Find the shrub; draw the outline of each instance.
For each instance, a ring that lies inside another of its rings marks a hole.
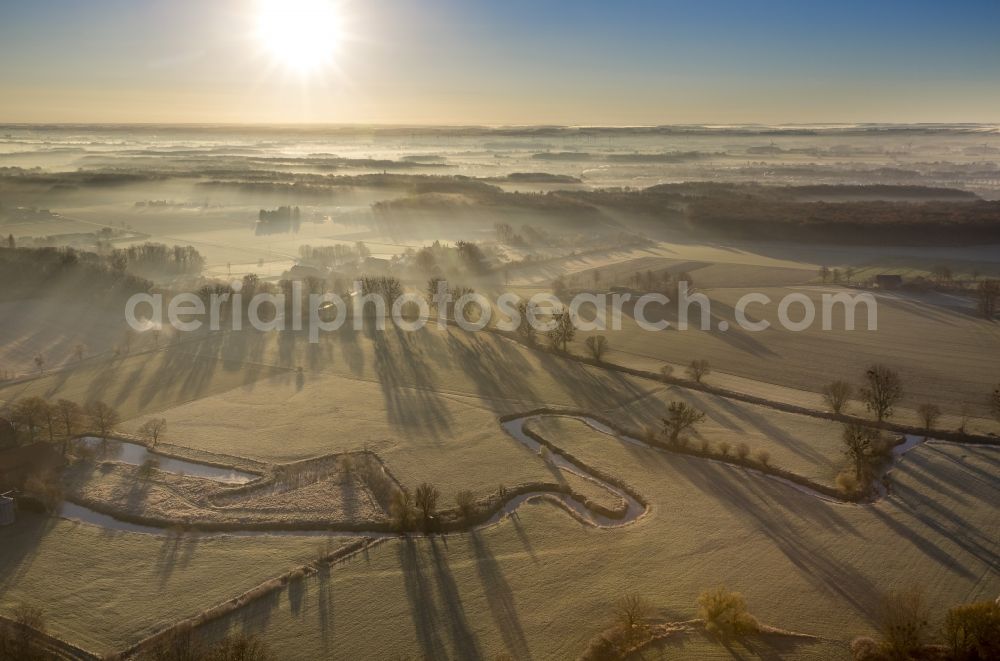
[[[870,637],[861,636],[854,639],[850,645],[850,651],[854,661],[876,661],[881,658],[879,647],[878,643]]]
[[[673,366],[668,364],[664,364],[659,370],[661,375],[666,379],[672,378],[674,370]]]
[[[769,451],[765,449],[761,449],[756,452],[756,458],[758,462],[761,466],[768,467],[770,463],[771,456]]]
[[[835,480],[835,484],[845,496],[852,497],[858,493],[860,484],[854,472],[849,470],[845,470],[838,474]]]
[[[958,661],[977,661],[989,659],[1000,659],[1000,603],[993,601],[986,601],[976,603],[960,605],[949,610],[945,618],[944,629],[945,640],[951,652],[952,658]]]
[[[652,444],[656,440],[657,436],[657,429],[650,425],[645,425],[643,428],[643,439],[648,443]]]
[[[625,652],[621,643],[614,634],[603,634],[591,644],[581,657],[581,661],[615,661],[622,658]]]
[[[731,446],[729,442],[723,441],[718,444],[719,452],[722,457],[728,457]]]
[[[706,629],[709,633],[726,637],[739,636],[756,631],[759,627],[757,621],[748,611],[746,602],[741,593],[728,591],[723,585],[715,589],[702,592],[697,601],[699,617],[704,620]]]
[[[739,442],[736,447],[736,453],[741,461],[746,461],[749,456],[750,452],[750,448],[748,444],[744,442]]]
[[[708,454],[710,450],[711,444],[709,440],[703,438],[700,442],[700,449],[703,454]]]

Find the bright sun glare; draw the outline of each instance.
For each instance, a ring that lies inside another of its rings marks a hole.
[[[339,18],[332,0],[258,0],[256,21],[257,37],[265,49],[282,65],[299,74],[308,74],[331,64],[339,36]]]

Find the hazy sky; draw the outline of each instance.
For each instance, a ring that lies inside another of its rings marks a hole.
[[[261,0],[0,0],[0,122],[284,122],[482,124],[609,124],[843,122],[1000,122],[1000,0],[834,2],[722,0],[603,1],[489,0],[353,0],[336,2],[336,25],[290,19],[291,38],[264,44],[257,20]],[[325,41],[336,43],[331,62],[304,74],[286,63],[281,52],[304,42]],[[330,0],[283,0],[279,6],[312,5]]]

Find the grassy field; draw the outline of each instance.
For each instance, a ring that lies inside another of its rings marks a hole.
[[[614,531],[584,528],[553,506],[541,503],[521,510],[518,516],[484,532],[435,539],[386,542],[371,551],[366,562],[356,561],[305,582],[298,605],[286,599],[235,614],[227,624],[232,629],[266,627],[265,641],[288,658],[316,658],[335,653],[357,658],[382,655],[386,650],[405,658],[488,658],[505,652],[517,658],[571,658],[582,652],[591,637],[610,624],[613,601],[626,592],[638,592],[652,600],[661,616],[674,621],[695,618],[695,600],[702,589],[722,583],[745,593],[752,611],[765,623],[822,637],[818,643],[800,643],[782,651],[785,658],[847,658],[847,644],[854,635],[871,633],[880,592],[916,581],[924,585],[937,619],[953,603],[995,597],[1000,586],[996,573],[998,524],[987,503],[996,497],[997,451],[933,445],[917,450],[898,471],[899,494],[874,507],[832,505],[735,469],[623,446],[609,446],[606,440],[575,435],[574,450],[599,467],[622,474],[652,501],[652,512],[635,524]],[[697,639],[669,648],[671,658],[727,657],[725,649]],[[736,656],[768,655],[768,648]]]
[[[878,331],[868,331],[862,306],[855,331],[821,329],[818,316],[814,329],[793,333],[778,326],[777,305],[781,298],[796,291],[807,295],[821,311],[821,294],[839,291],[834,288],[761,288],[773,302],[768,306],[753,305],[747,310],[753,321],[766,320],[773,326],[759,333],[738,329],[732,307],[750,289],[734,288],[705,290],[712,303],[712,331],[686,330],[644,331],[626,316],[621,331],[605,331],[611,348],[606,361],[657,371],[666,362],[678,367],[678,375],[693,358],[707,358],[721,377],[733,376],[759,385],[728,383],[736,389],[766,392],[768,385],[818,394],[823,385],[837,378],[859,385],[867,365],[883,362],[900,372],[904,388],[903,409],[912,409],[924,402],[937,402],[950,417],[948,422],[956,426],[964,410],[971,418],[987,417],[987,395],[995,387],[1000,369],[1000,354],[989,349],[1000,344],[1000,327],[976,317],[973,310],[926,303],[900,296],[878,295]],[[590,333],[578,333],[573,352],[585,353],[584,341]],[[727,321],[730,329],[724,332],[717,329],[719,321]],[[778,389],[771,398],[786,398]],[[843,315],[834,316],[834,329]],[[801,314],[800,306],[791,314]]]
[[[142,534],[114,533],[88,525],[24,514],[14,526],[3,530],[0,547],[0,611],[7,613],[23,601],[44,608],[49,632],[99,654],[119,650],[179,620],[232,597],[315,557],[322,540],[317,538],[273,537],[244,538],[232,537],[161,537]]]
[[[427,480],[440,485],[448,502],[462,488],[481,493],[495,490],[501,482],[511,485],[548,478],[548,471],[500,430],[496,417],[549,404],[605,413],[629,427],[659,426],[668,402],[683,399],[709,414],[693,442],[746,442],[753,448],[770,450],[775,464],[829,483],[841,466],[838,425],[593,368],[531,350],[490,334],[467,334],[451,328],[443,333],[433,329],[410,335],[389,332],[372,337],[351,331],[331,336],[318,345],[257,336],[217,338],[57,375],[0,391],[0,397],[37,393],[86,401],[98,393],[124,413],[124,430],[133,432],[150,414],[166,417],[170,442],[195,449],[279,463],[331,453],[369,449],[378,453],[403,484],[414,485]],[[200,395],[189,402],[183,384],[195,384]],[[93,385],[98,377],[109,386],[99,391]],[[305,365],[301,381],[293,366]],[[261,344],[237,351],[242,342]]]
[[[894,475],[895,495],[874,506],[834,505],[734,467],[627,446],[571,420],[545,420],[542,434],[586,463],[621,478],[649,500],[651,511],[634,524],[611,530],[584,527],[557,507],[542,502],[522,508],[514,518],[475,533],[425,539],[393,540],[229,616],[219,627],[251,628],[283,658],[400,656],[569,658],[581,653],[591,638],[610,624],[612,602],[627,591],[651,598],[665,619],[691,619],[699,591],[722,582],[747,594],[752,611],[765,623],[822,637],[822,643],[798,643],[781,653],[792,658],[825,658],[843,653],[851,636],[872,632],[879,592],[918,580],[926,587],[937,616],[957,602],[996,597],[999,525],[994,515],[1000,460],[997,449],[928,444],[909,454]],[[442,490],[442,506],[450,507],[462,488],[483,496],[499,486],[554,479],[549,467],[502,432],[496,418],[548,404],[601,413],[631,428],[656,423],[668,401],[684,399],[709,414],[698,436],[770,450],[775,464],[828,483],[842,464],[838,425],[631,377],[524,348],[499,336],[430,329],[411,335],[344,331],[312,346],[296,335],[227,334],[79,367],[0,389],[0,400],[34,394],[83,400],[100,397],[120,408],[130,431],[152,414],[167,418],[169,443],[275,463],[364,448],[375,451],[404,486],[430,480]],[[232,596],[315,556],[317,540],[286,538],[156,538],[28,517],[11,530],[15,543],[3,545],[0,609],[35,597],[49,611],[52,632],[97,651],[124,646],[161,626]],[[701,658],[706,654],[741,654],[694,639],[664,649],[672,656]]]

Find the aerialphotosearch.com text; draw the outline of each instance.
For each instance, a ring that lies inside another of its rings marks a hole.
[[[644,331],[661,331],[667,328],[728,331],[731,323],[723,319],[713,323],[712,302],[704,293],[689,291],[686,282],[679,282],[675,301],[660,293],[613,292],[609,293],[578,293],[567,303],[550,293],[539,293],[526,298],[508,291],[491,300],[482,294],[463,289],[457,298],[444,279],[439,281],[432,296],[411,292],[394,292],[389,296],[380,291],[367,291],[362,281],[354,282],[350,293],[305,293],[302,281],[292,281],[289,293],[256,292],[245,297],[241,281],[232,282],[227,291],[196,294],[139,293],[128,298],[125,310],[126,323],[135,331],[169,328],[182,332],[209,330],[307,331],[310,342],[318,342],[321,333],[334,332],[350,321],[356,331],[373,325],[376,330],[384,330],[389,322],[403,331],[417,331],[432,323],[442,330],[452,323],[467,331],[479,331],[491,326],[502,331],[517,331],[527,324],[537,333],[553,332],[567,313],[575,329],[585,331],[621,330],[626,316]],[[866,331],[877,330],[877,301],[870,293],[822,293],[819,302],[804,292],[792,292],[775,301],[763,292],[753,292],[743,295],[732,308],[732,319],[741,330],[761,333],[775,325],[762,316],[776,304],[777,326],[790,332],[803,332],[819,325],[822,330],[838,330],[855,330],[859,310],[863,310]]]

